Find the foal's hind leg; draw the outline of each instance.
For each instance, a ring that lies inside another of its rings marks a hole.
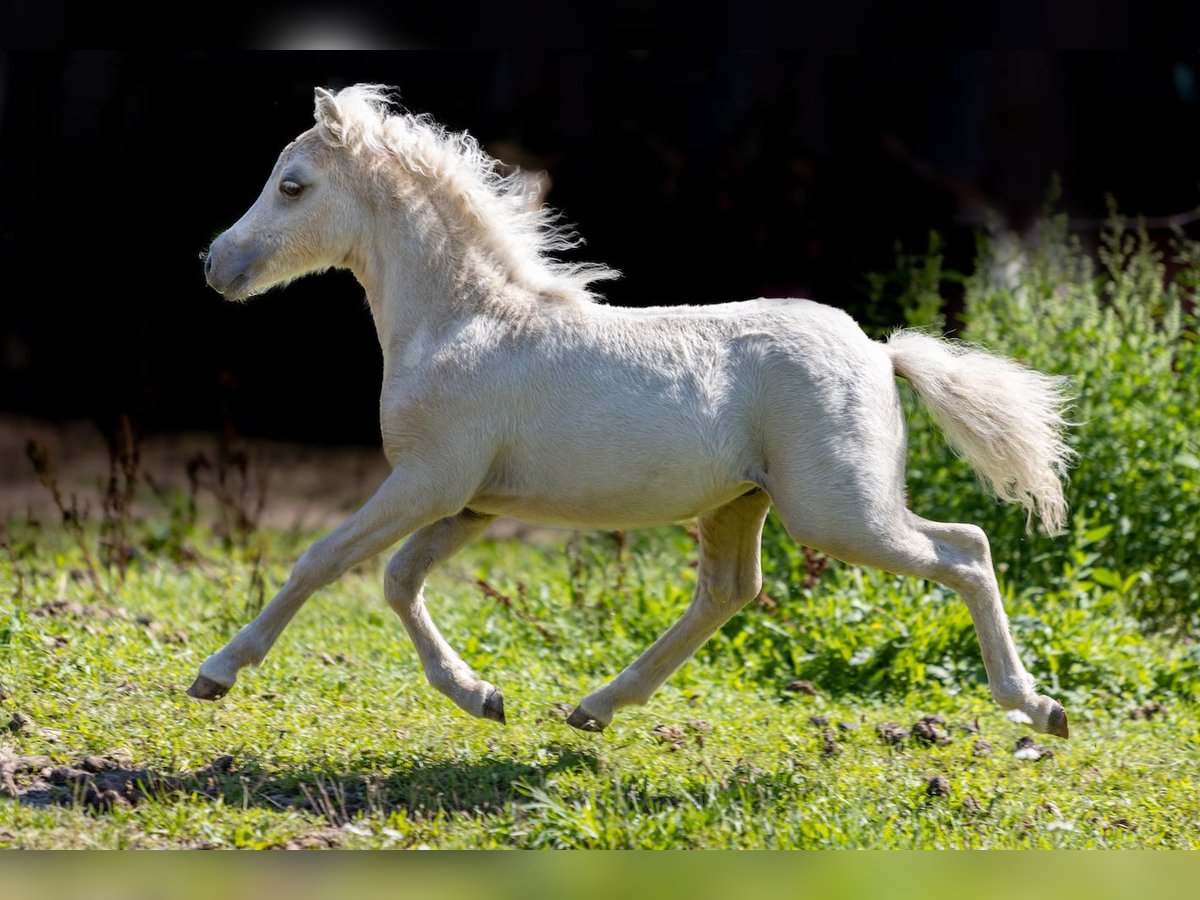
[[[988,541],[983,531],[974,525],[942,523],[924,520],[901,506],[883,520],[887,525],[871,527],[864,518],[860,528],[838,528],[835,532],[814,530],[811,524],[795,517],[794,510],[778,497],[780,515],[791,536],[797,541],[821,549],[848,563],[873,566],[898,574],[919,577],[942,584],[960,594],[968,606],[980,645],[992,696],[1003,708],[1022,712],[1035,731],[1068,737],[1067,713],[1057,701],[1034,690],[1034,681],[1022,664],[1012,639],[992,565]]]
[[[416,531],[388,563],[385,576],[385,595],[388,603],[400,617],[415,646],[430,684],[472,715],[505,723],[503,696],[494,686],[478,677],[444,640],[425,607],[423,587],[427,574],[438,564],[456,552],[469,540],[480,533],[495,517],[464,510],[457,515],[445,518]]]
[[[978,637],[992,696],[1003,708],[1023,712],[1034,730],[1066,738],[1069,734],[1067,715],[1061,703],[1035,691],[1033,678],[1024,668],[1011,635],[994,572],[988,539],[983,531],[975,525],[941,523],[922,519],[910,513],[908,517],[910,523],[908,559],[916,557],[925,576],[957,591],[966,602]]]
[[[761,587],[761,531],[771,500],[764,491],[757,489],[699,518],[698,524],[701,552],[696,593],[687,610],[652,646],[608,684],[585,697],[567,719],[569,725],[586,730],[599,731],[609,724],[616,710],[630,704],[644,704],[677,668],[697,651],[723,623],[757,595]]]

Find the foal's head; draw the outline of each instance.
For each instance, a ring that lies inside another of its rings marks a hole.
[[[242,300],[309,273],[349,265],[369,212],[370,198],[366,194],[355,156],[342,152],[347,124],[333,95],[318,87],[315,93],[317,124],[284,148],[258,198],[240,220],[214,240],[205,259],[205,273],[209,285],[230,300]]]
[[[368,262],[383,211],[402,213],[377,233],[437,257],[460,276],[469,264],[472,274],[503,283],[520,285],[543,298],[591,300],[591,283],[618,275],[604,266],[555,260],[555,252],[575,246],[579,241],[547,207],[531,208],[529,184],[519,173],[505,175],[471,135],[449,132],[425,116],[389,113],[387,91],[372,85],[357,85],[334,94],[316,89],[316,125],[284,150],[259,198],[240,220],[212,244],[204,267],[209,285],[230,299],[243,299],[310,272]]]

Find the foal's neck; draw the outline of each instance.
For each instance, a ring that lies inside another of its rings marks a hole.
[[[457,230],[448,228],[432,202],[417,202],[403,210],[391,209],[372,235],[366,236],[360,251],[350,255],[350,267],[365,291],[384,354],[403,346],[414,333],[432,334],[465,317],[533,302],[532,294],[514,285],[487,252],[463,240]]]

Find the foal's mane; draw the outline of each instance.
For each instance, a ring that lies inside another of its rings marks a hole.
[[[559,299],[595,300],[597,296],[590,286],[594,282],[616,278],[621,273],[600,264],[563,262],[551,254],[581,245],[584,241],[561,221],[560,215],[550,207],[529,208],[530,188],[519,169],[503,173],[496,162],[468,132],[451,132],[427,115],[392,111],[394,90],[380,85],[358,84],[333,94],[317,89],[316,118],[322,138],[329,144],[372,156],[385,172],[389,162],[399,163],[406,171],[431,181],[461,209],[460,221],[503,267],[511,280],[544,295]]]

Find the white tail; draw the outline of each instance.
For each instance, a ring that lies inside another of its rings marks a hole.
[[[895,372],[910,382],[942,429],[951,448],[965,458],[999,498],[1020,503],[1032,517],[1038,515],[1049,535],[1063,531],[1068,507],[1063,492],[1063,480],[1075,453],[1063,441],[1062,431],[1069,424],[1063,415],[1070,402],[1067,378],[1049,376],[1002,357],[966,345],[903,329],[893,334],[887,344]]]

